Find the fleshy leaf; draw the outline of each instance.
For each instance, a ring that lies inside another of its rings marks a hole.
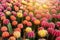
[[[12,30],[13,32],[12,27],[10,22],[7,26],[8,26],[8,30],[10,34],[12,34]]]

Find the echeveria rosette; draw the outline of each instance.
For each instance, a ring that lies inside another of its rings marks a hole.
[[[4,13],[8,16],[12,14],[11,13],[10,11],[6,11],[6,13]]]
[[[57,10],[55,9],[51,9],[51,13],[56,14],[57,12]]]
[[[60,36],[58,38],[57,36],[55,40],[60,40]]]
[[[30,31],[32,32],[27,33],[28,39],[33,40],[35,40],[35,35],[34,31]]]
[[[45,28],[41,27],[38,27],[38,30],[43,30]]]
[[[11,7],[7,7],[6,10],[11,11],[13,9]]]
[[[58,22],[60,21],[56,22],[56,26],[60,29],[60,22]]]
[[[29,16],[32,17],[34,16],[33,12],[29,12]]]
[[[21,29],[23,28],[23,24],[18,24],[17,27]]]
[[[2,35],[3,38],[9,37],[10,36],[9,32],[3,32]]]
[[[8,30],[6,26],[2,26],[1,29],[2,32],[4,32]]]
[[[51,19],[51,14],[50,13],[46,13],[45,16],[48,20]]]
[[[32,17],[31,20],[32,21],[36,20],[36,18],[34,17]]]
[[[3,24],[7,25],[8,23],[9,25],[9,19],[5,19],[4,21],[3,19]]]
[[[36,18],[40,19],[41,17],[41,15],[40,14],[36,14]]]
[[[10,36],[8,40],[15,40],[17,39],[13,36],[11,36],[11,38]]]
[[[0,12],[0,16],[4,16],[6,15],[2,12]]]
[[[60,20],[60,13],[57,14],[57,19]]]
[[[22,22],[23,20],[23,13],[21,12],[17,12],[17,20],[18,22]]]
[[[27,27],[25,30],[27,34],[28,33],[32,31],[32,28],[31,27]]]
[[[42,38],[47,36],[48,33],[47,30],[46,30],[42,29],[44,30],[39,30],[38,33],[39,37],[43,37]]]
[[[28,12],[24,12],[23,17],[24,15],[24,17],[28,15]]]
[[[16,19],[16,17],[12,15],[11,14],[10,19],[13,21],[17,20]]]
[[[52,14],[52,18],[56,18],[55,19],[57,18],[57,14]]]
[[[47,28],[49,25],[50,24],[46,21],[42,21],[41,24],[42,27]]]
[[[53,34],[55,35],[52,35],[57,37],[60,36],[60,31],[59,30],[55,30]]]
[[[17,14],[18,19],[19,18],[23,17],[23,14],[19,12]]]
[[[16,39],[17,37],[17,40],[21,40],[21,33],[18,31],[14,31],[13,35]]]
[[[40,21],[48,21],[48,19],[44,17],[40,19],[42,20]]]
[[[31,27],[32,25],[32,23],[31,22],[27,22],[27,26]]]
[[[55,28],[55,25],[52,21],[51,24],[50,22],[48,27],[51,28]]]
[[[16,39],[17,38],[21,37],[21,35],[19,31],[14,31],[13,35]]]
[[[52,35],[54,33],[54,29],[52,28],[48,28],[47,31],[48,29],[48,33]]]
[[[13,14],[11,15],[17,16],[17,13],[14,11],[10,12]]]

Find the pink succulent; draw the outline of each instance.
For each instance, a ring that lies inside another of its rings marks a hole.
[[[60,27],[60,22],[56,22],[57,27]]]
[[[6,10],[2,11],[5,13],[8,11]]]
[[[57,14],[52,14],[52,18],[57,18]]]
[[[40,19],[42,20],[40,21],[47,21],[48,19],[44,17]]]
[[[17,2],[13,5],[19,6],[19,3]]]
[[[3,24],[6,24],[6,26],[9,22],[8,18],[7,20],[6,18],[4,21],[3,19]]]
[[[11,7],[7,7],[7,10],[11,11]]]
[[[56,13],[58,12],[54,9],[51,9],[51,12],[55,14]]]
[[[15,16],[17,16],[17,13],[14,11],[10,12]]]
[[[3,14],[1,12],[3,11],[0,7],[0,13]]]
[[[50,23],[49,24],[49,28],[55,28],[55,24],[52,22]]]
[[[6,15],[2,12],[0,12],[0,16],[4,16]]]
[[[1,5],[0,4],[0,9],[4,10],[4,7]]]
[[[17,27],[19,28],[23,28],[23,24],[18,24]]]
[[[42,27],[48,27],[49,25],[50,24],[46,21],[42,21],[41,24]]]
[[[34,38],[35,36],[34,31],[32,31],[28,33],[28,38]]]
[[[58,5],[55,9],[58,11],[59,9]]]
[[[27,26],[32,26],[32,23],[31,22],[27,22]]]
[[[6,3],[2,3],[2,6],[5,8],[7,8],[8,5]]]
[[[53,34],[53,35],[57,37],[60,36],[60,31],[59,30],[55,30]]]
[[[57,16],[58,19],[60,19],[60,12]]]
[[[52,28],[48,28],[48,32],[49,34],[53,34],[54,33],[54,29]]]
[[[56,37],[56,39],[54,40],[60,40],[60,37]]]
[[[45,16],[47,19],[51,19],[51,14],[49,13],[50,14],[45,14]]]
[[[55,37],[57,34],[57,30],[55,30],[53,34],[54,34]]]
[[[35,16],[31,13],[29,13],[29,16],[31,17]]]
[[[5,16],[5,14],[1,14],[1,16]]]
[[[26,16],[29,14],[26,12],[25,11],[23,15]]]
[[[2,12],[2,9],[0,9],[0,12]]]
[[[7,0],[2,0],[1,3],[5,3],[6,1]]]
[[[32,21],[36,20],[36,18],[34,17],[32,17]]]
[[[40,18],[42,16],[40,14],[36,14],[36,18]]]
[[[45,29],[43,27],[39,27],[38,30],[40,30]]]

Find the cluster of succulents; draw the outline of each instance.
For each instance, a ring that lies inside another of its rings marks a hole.
[[[49,0],[49,2],[42,4],[41,5],[37,2],[35,1],[37,0],[0,0],[0,35],[3,39],[1,40],[60,40],[60,0]]]

